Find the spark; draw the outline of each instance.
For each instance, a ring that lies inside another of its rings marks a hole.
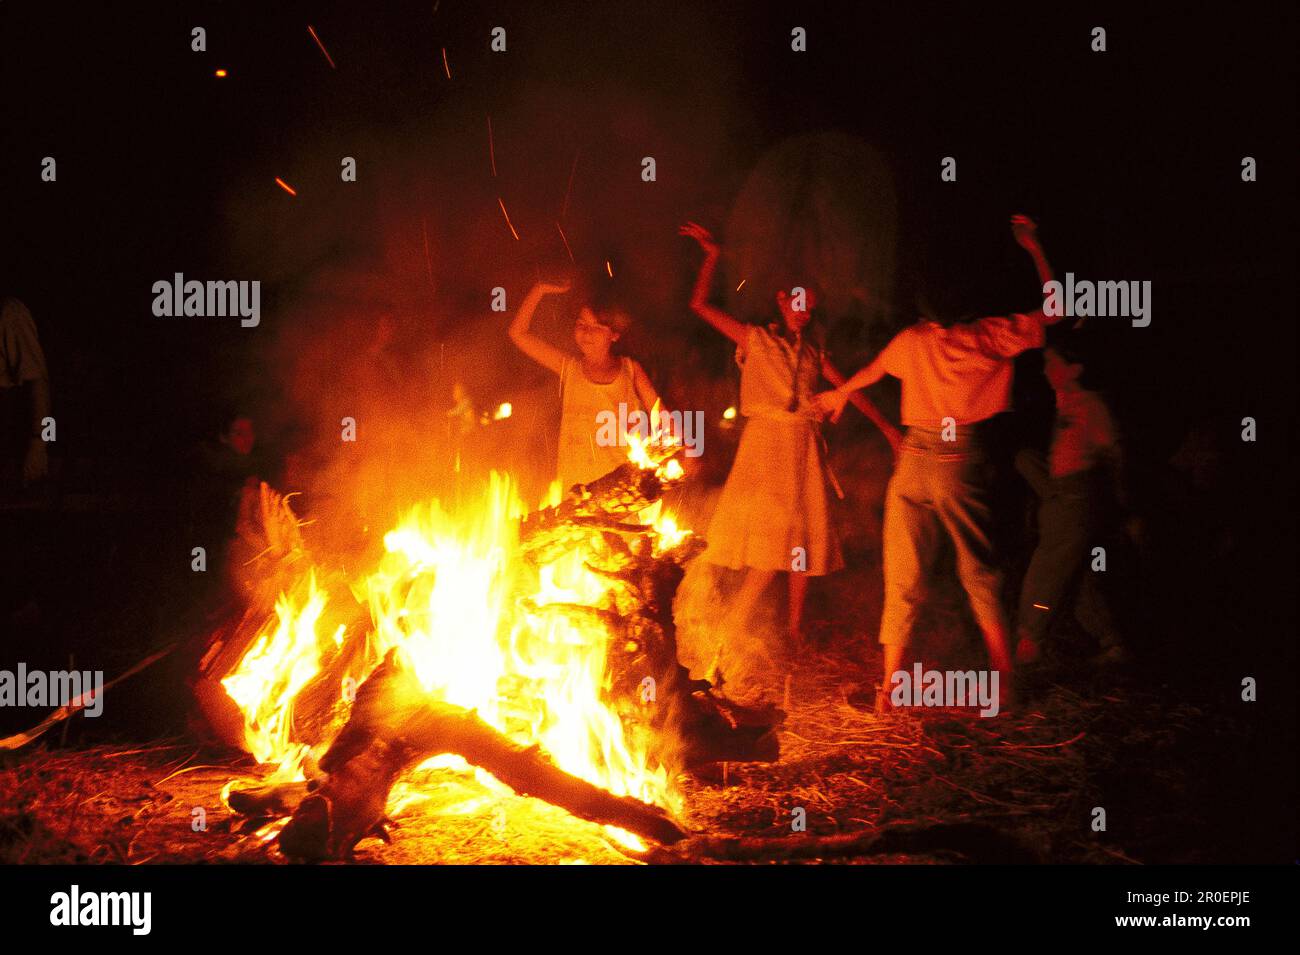
[[[445,46],[441,50],[444,67],[447,77],[450,81],[451,77]]]
[[[332,69],[336,69],[335,63],[315,31],[309,23],[308,28],[310,34],[324,55]]]
[[[564,199],[560,218],[564,218],[567,213],[567,208],[571,190],[580,152],[580,150],[575,153],[575,157],[572,165]]]
[[[608,274],[612,278],[614,274],[612,268],[612,264],[611,266],[610,260],[607,259],[606,264]]]
[[[489,138],[490,159],[493,178],[497,176],[497,172],[495,164],[494,147],[494,142],[492,126],[490,115],[488,115],[487,119]]]
[[[558,220],[555,224],[560,234],[567,252],[572,262],[576,262],[564,232],[559,223]]]
[[[427,231],[427,220],[422,215],[422,230],[427,272],[429,280],[431,286],[433,286],[433,279],[431,261]]]
[[[297,195],[296,191],[280,178],[276,176],[275,180],[278,185],[291,195],[295,196]]]
[[[215,76],[219,78],[223,78],[228,75],[226,69],[217,69],[215,72]]]
[[[498,196],[498,201],[508,226],[514,237],[518,241],[520,237],[513,226],[507,212],[502,199]]]
[[[740,283],[736,288],[735,292],[739,292],[746,282],[746,279],[742,279]]]

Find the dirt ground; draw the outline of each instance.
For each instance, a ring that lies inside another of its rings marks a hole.
[[[798,855],[845,861],[1127,863],[1221,861],[1232,854],[1224,839],[1206,833],[1218,779],[1196,771],[1210,753],[1226,752],[1241,739],[1240,730],[1187,703],[1171,704],[1137,687],[1049,688],[1037,702],[991,719],[942,709],[882,719],[849,706],[844,695],[867,671],[843,654],[807,653],[792,663],[780,762],[770,765],[729,765],[708,774],[682,776],[683,821],[693,837],[679,847],[638,852],[622,848],[603,829],[536,800],[489,790],[464,774],[443,770],[422,771],[396,816],[391,844],[368,838],[356,848],[360,863],[485,863],[612,864],[654,861],[777,860]],[[122,863],[283,862],[270,830],[245,831],[218,799],[223,786],[232,779],[257,775],[249,762],[175,738],[140,744],[58,748],[56,739],[13,755],[0,773],[0,861],[7,863]],[[1107,809],[1107,831],[1093,831],[1094,806]]]

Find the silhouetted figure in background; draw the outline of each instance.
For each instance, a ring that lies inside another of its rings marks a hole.
[[[43,423],[50,413],[50,394],[48,370],[34,320],[25,305],[15,298],[3,298],[0,302],[0,494],[18,490],[44,478],[48,473],[48,457],[46,443],[42,437]]]
[[[197,537],[195,544],[207,548],[210,568],[222,566],[237,527],[250,526],[258,501],[259,485],[266,471],[256,448],[256,432],[252,418],[241,413],[226,415],[223,427],[216,440],[206,442],[201,446],[199,456],[200,473],[193,505],[192,517]]]
[[[1017,623],[1016,663],[1029,665],[1039,660],[1045,639],[1054,620],[1073,600],[1076,618],[1101,646],[1097,662],[1122,663],[1128,656],[1098,577],[1090,567],[1098,545],[1108,549],[1125,496],[1122,483],[1122,458],[1116,429],[1108,404],[1087,379],[1080,333],[1075,331],[1045,349],[1044,372],[1055,393],[1057,412],[1048,455],[1022,450],[1015,465],[1039,498],[1038,541],[1022,585]]]

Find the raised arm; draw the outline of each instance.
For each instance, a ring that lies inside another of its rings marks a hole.
[[[558,294],[568,291],[569,283],[560,284],[537,283],[529,292],[509,326],[508,333],[512,342],[529,357],[558,374],[562,373],[563,364],[566,358],[562,351],[539,338],[530,332],[531,321],[538,305],[543,297],[549,294]]]
[[[725,312],[709,304],[709,294],[720,253],[720,248],[708,230],[693,222],[688,222],[679,229],[679,234],[692,238],[699,244],[706,254],[698,275],[691,299],[691,309],[741,347],[745,347],[748,327]]]
[[[1029,217],[1017,214],[1012,217],[1011,222],[1013,234],[1017,243],[1029,253],[1034,264],[1045,300],[1047,296],[1046,285],[1054,280],[1054,273],[1045,255],[1041,242],[1038,237],[1036,224]],[[1063,310],[1061,315],[1048,315],[1045,310],[1040,310],[1035,316],[1045,325],[1055,324],[1065,317]]]
[[[1028,252],[1032,259],[1039,277],[1040,284],[1045,285],[1054,279],[1053,271],[1046,257],[1037,234],[1037,226],[1029,217],[1017,214],[1012,217],[1011,222],[1013,234],[1018,244]]]
[[[854,392],[847,397],[867,418],[871,420],[886,438],[896,453],[901,442],[901,432],[886,418],[866,395]],[[823,358],[822,371],[824,377],[837,388],[847,385],[846,379],[828,359]],[[832,419],[838,419],[838,411]]]

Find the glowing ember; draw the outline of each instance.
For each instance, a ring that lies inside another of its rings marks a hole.
[[[291,195],[295,196],[297,195],[296,191],[280,178],[276,176],[275,182],[283,189]]]

